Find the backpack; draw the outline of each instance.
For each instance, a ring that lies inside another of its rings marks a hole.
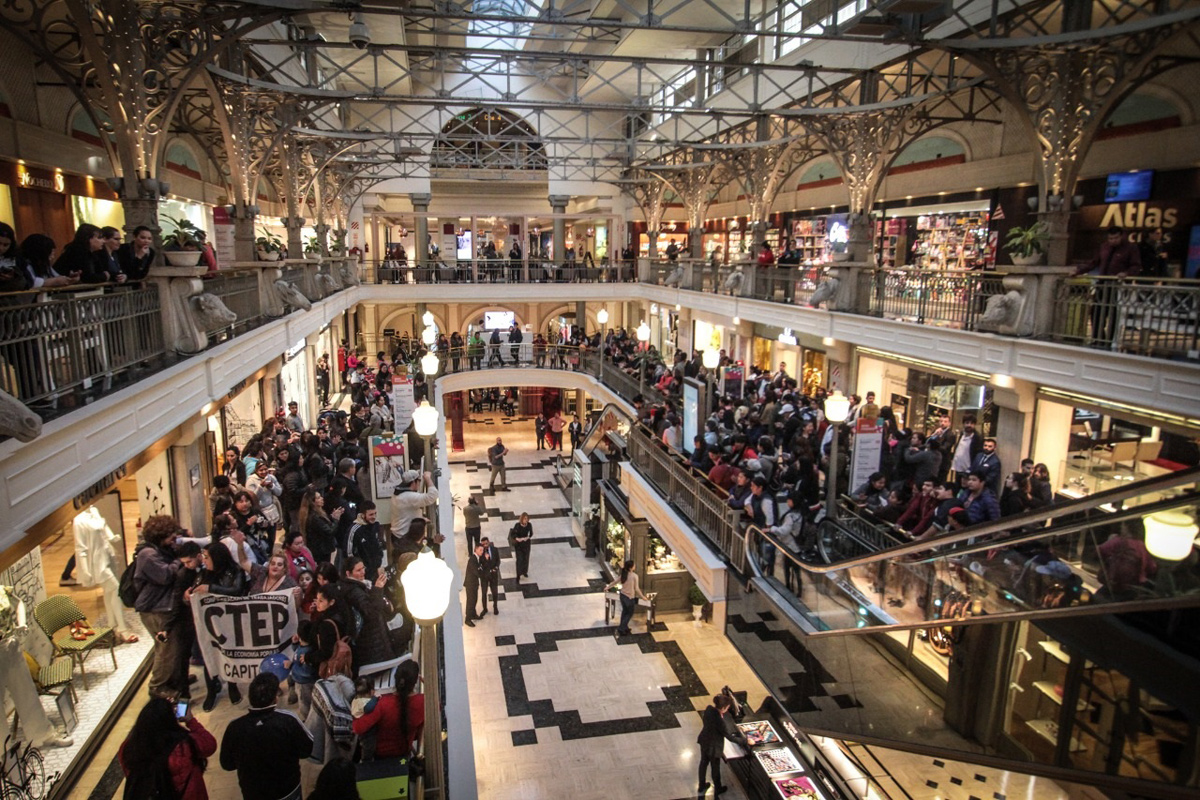
[[[337,674],[344,675],[348,677],[352,676],[352,652],[350,646],[350,636],[340,636],[340,629],[335,621],[330,620],[334,627],[338,639],[332,655],[320,664],[319,673],[320,678],[325,679]]]
[[[143,544],[135,549],[133,557],[122,573],[119,582],[118,596],[124,606],[131,609],[135,608],[136,601],[140,591],[140,587],[136,581],[137,562],[138,554],[149,545]]]

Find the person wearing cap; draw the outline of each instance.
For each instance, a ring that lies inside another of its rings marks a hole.
[[[431,472],[426,471],[423,476],[419,471],[411,469],[404,472],[391,500],[391,531],[396,540],[402,538],[408,534],[412,521],[422,515],[425,508],[437,502],[438,496]]]
[[[222,739],[219,763],[224,770],[237,772],[243,800],[298,800],[302,797],[300,761],[310,756],[313,749],[313,737],[292,712],[276,710],[280,684],[278,677],[268,672],[260,672],[251,683],[248,694],[250,707],[247,713],[229,724]]]

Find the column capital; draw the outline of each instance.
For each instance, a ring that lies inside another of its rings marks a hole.
[[[549,195],[547,199],[552,209],[556,209],[555,213],[561,213],[558,209],[564,211],[571,199],[570,195]]]
[[[410,199],[415,211],[427,211],[433,196],[429,193],[411,193]]]

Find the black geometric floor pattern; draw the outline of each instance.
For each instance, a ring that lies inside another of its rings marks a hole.
[[[462,467],[465,472],[479,472],[490,473],[490,466],[486,461],[450,460],[449,465],[454,468]],[[556,463],[558,457],[549,457],[535,462],[526,466],[506,466],[506,473],[541,470]]]
[[[790,713],[803,713],[823,710],[812,701],[812,697],[829,697],[840,709],[861,708],[861,704],[852,694],[841,694],[831,695],[825,685],[838,682],[814,654],[802,645],[798,638],[788,630],[778,630],[769,628],[766,622],[775,621],[776,617],[769,612],[759,613],[760,621],[752,622],[739,615],[729,616],[729,624],[740,633],[752,633],[764,642],[772,641],[779,642],[797,663],[802,667],[802,671],[787,673],[794,685],[781,688],[780,702]]]
[[[499,601],[505,600],[509,592],[519,593],[526,599],[557,597],[602,593],[607,582],[601,577],[587,580],[587,586],[566,587],[551,589],[541,589],[534,580],[526,579],[520,582],[515,578],[502,578],[499,584],[500,590],[497,596]],[[572,535],[563,537],[555,537],[533,538],[532,545],[567,544],[570,548],[580,549],[578,542]],[[501,562],[514,557],[513,551],[511,547],[496,545]]]
[[[516,644],[518,654],[498,657],[508,715],[512,717],[529,715],[533,717],[534,729],[512,732],[514,747],[537,743],[536,728],[558,727],[563,741],[647,731],[679,728],[675,714],[694,711],[691,697],[707,696],[709,692],[675,641],[658,642],[649,632],[617,637],[616,646],[636,645],[644,653],[659,652],[663,654],[680,684],[663,688],[664,700],[647,702],[648,716],[584,723],[576,710],[556,711],[553,700],[529,700],[523,672],[523,666],[541,663],[541,653],[557,651],[559,641],[612,637],[612,626],[536,633],[533,644]],[[666,631],[666,624],[656,623],[650,631]],[[507,639],[502,644],[516,643]]]

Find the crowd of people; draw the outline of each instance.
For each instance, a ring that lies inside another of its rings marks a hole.
[[[203,711],[212,711],[223,692],[235,706],[248,694],[250,711],[226,731],[219,760],[224,769],[237,771],[244,797],[261,798],[299,797],[299,760],[371,759],[410,755],[424,721],[415,663],[408,658],[414,626],[399,577],[427,543],[436,548],[443,538],[429,534],[423,513],[438,497],[430,474],[404,470],[390,502],[391,526],[381,526],[369,483],[361,471],[372,426],[360,407],[353,416],[327,409],[311,427],[292,401],[241,447],[229,444],[208,496],[209,531],[187,532],[173,517],[162,515],[145,520],[133,567],[134,607],[155,641],[149,687],[152,698],[130,736],[123,762],[129,775],[139,771],[132,766],[155,757],[156,780],[174,779],[178,796],[203,798],[203,765],[216,747],[195,716],[172,717],[175,702],[191,707],[194,679],[188,667],[199,658],[204,674]],[[193,596],[209,594],[242,597],[266,592],[291,592],[299,622],[278,663],[264,664],[248,687],[221,677],[216,665],[203,662],[190,605]],[[375,698],[373,688],[379,664],[394,672],[394,692]],[[148,740],[139,726],[157,732]],[[276,706],[292,707],[283,715]]]

